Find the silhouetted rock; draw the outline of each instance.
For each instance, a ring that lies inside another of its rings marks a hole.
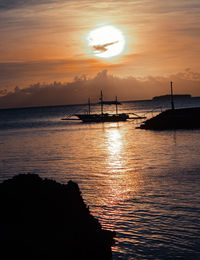
[[[158,130],[177,129],[193,129],[200,128],[200,109],[198,106],[197,108],[193,108],[173,109],[167,110],[154,117],[150,119],[145,121],[140,127],[142,129]]]
[[[23,174],[15,176],[11,179],[7,180],[0,184],[0,205],[1,209],[0,218],[0,235],[1,255],[6,255],[2,259],[61,259],[100,259],[102,260],[111,258],[111,247],[114,242],[113,238],[116,232],[107,231],[102,229],[100,223],[90,213],[82,198],[78,185],[70,180],[66,185],[47,179],[43,179],[34,174]]]

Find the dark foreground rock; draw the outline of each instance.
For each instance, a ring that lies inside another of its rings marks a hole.
[[[167,110],[154,117],[150,119],[145,121],[139,128],[143,129],[158,130],[179,129],[195,129],[200,128],[200,109],[199,107],[197,108],[187,108],[181,109]]]
[[[0,184],[0,205],[1,209],[0,216],[0,252],[4,259],[61,259],[99,259],[104,260],[111,258],[111,247],[114,242],[113,238],[115,234],[114,232],[103,230],[99,222],[90,213],[82,198],[78,185],[71,181],[64,185],[48,179],[41,179],[38,175],[32,174],[18,175]]]

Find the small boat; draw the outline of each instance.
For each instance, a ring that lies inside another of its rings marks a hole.
[[[103,111],[103,105],[104,103],[103,98],[103,94],[101,90],[100,102],[101,108],[101,113],[99,114],[91,114],[90,107],[90,99],[88,99],[88,108],[89,106],[88,114],[75,114],[76,118],[77,117],[84,122],[90,123],[88,122],[115,122],[126,121],[128,118],[129,120],[129,115],[125,113],[118,113],[118,107],[119,101],[118,103],[117,96],[113,103],[116,104],[116,112],[115,114],[105,113]]]
[[[128,114],[123,113],[119,114],[111,114],[105,113],[103,114],[76,114],[77,117],[84,122],[116,122],[125,121],[129,118]]]

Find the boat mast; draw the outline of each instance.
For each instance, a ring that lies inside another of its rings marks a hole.
[[[91,111],[90,106],[91,108],[90,100],[90,96],[88,99],[88,113],[90,116],[90,111],[91,113],[90,109]]]
[[[116,97],[116,101],[115,99],[116,103],[116,114],[118,114],[118,104],[117,95]]]
[[[103,114],[103,98],[102,89],[101,92],[100,100],[101,106],[101,114]]]
[[[174,105],[173,94],[173,82],[170,82],[171,86],[171,107],[173,111],[175,109]]]

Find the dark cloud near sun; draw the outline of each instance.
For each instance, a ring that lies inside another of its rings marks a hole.
[[[56,0],[0,0],[0,9],[11,9],[20,8],[28,6],[32,6],[48,4],[61,4],[71,2],[75,2],[79,3],[84,2],[87,4],[89,3],[96,4],[97,2],[93,0],[62,0],[64,1]],[[107,0],[107,2],[111,2],[114,0]],[[121,2],[121,0],[117,1],[115,2]],[[126,2],[131,2],[132,0],[128,1]]]
[[[8,9],[17,8],[28,5],[34,5],[39,3],[43,1],[25,0],[0,0],[0,9]]]
[[[113,41],[115,42],[108,43],[101,45],[93,45],[92,47],[94,51],[99,53],[106,52],[108,49],[106,47],[113,45],[119,42],[117,41]]]
[[[36,5],[43,4],[47,4],[59,2],[58,0],[0,0],[0,9],[8,9],[19,8],[25,6]],[[67,2],[66,0],[65,2]]]
[[[32,6],[48,4],[61,4],[71,2],[78,2],[76,3],[85,2],[95,2],[92,0],[62,0],[64,1],[56,0],[0,0],[0,9],[12,9],[24,7],[28,6]],[[113,2],[111,0],[109,1]]]

